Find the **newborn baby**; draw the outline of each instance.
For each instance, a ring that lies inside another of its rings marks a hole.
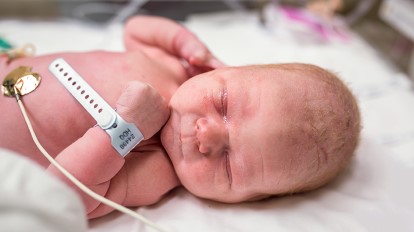
[[[131,19],[126,25],[125,36],[126,51],[121,53],[109,52],[64,53],[22,58],[9,62],[7,56],[0,56],[0,75],[4,77],[18,66],[29,66],[42,77],[42,82],[36,90],[22,98],[39,139],[48,152],[56,155],[56,160],[82,182],[98,193],[124,206],[141,206],[155,203],[171,190],[181,185],[197,196],[223,202],[236,202],[257,200],[272,196],[307,191],[317,188],[331,180],[347,165],[357,144],[360,130],[359,112],[355,99],[345,85],[333,74],[321,68],[307,64],[284,64],[226,67],[211,54],[203,43],[181,25],[164,18],[142,16]],[[48,65],[57,58],[64,58],[119,114],[125,121],[135,123],[146,138],[123,159],[112,146],[109,136],[99,127],[93,119],[48,70]],[[45,159],[33,143],[15,99],[0,97],[0,105],[4,111],[0,125],[1,130],[8,133],[0,133],[0,146],[25,154],[71,185],[68,180]],[[83,198],[89,219],[107,214],[113,210],[79,191]]]
[[[220,69],[194,77],[183,84],[175,93],[170,101],[171,115],[161,134],[162,143],[170,158],[181,183],[190,191],[198,196],[225,202],[235,202],[259,199],[270,196],[305,191],[317,188],[331,179],[346,165],[358,141],[359,125],[359,116],[356,102],[345,86],[333,74],[315,66],[303,64],[282,64],[278,65],[261,65]]]

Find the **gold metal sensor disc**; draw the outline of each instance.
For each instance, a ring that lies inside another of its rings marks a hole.
[[[2,85],[1,89],[4,96],[13,97],[17,94],[21,96],[25,95],[35,90],[40,83],[41,79],[40,74],[32,72],[31,73],[32,67],[28,66],[19,66],[8,74],[4,79]]]

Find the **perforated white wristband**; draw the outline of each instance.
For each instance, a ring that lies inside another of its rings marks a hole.
[[[108,133],[111,138],[112,145],[123,158],[137,145],[144,139],[143,135],[137,127],[133,123],[129,123],[124,120],[81,76],[63,59],[59,58],[52,62],[49,66],[50,71],[88,112],[97,122],[98,125]]]

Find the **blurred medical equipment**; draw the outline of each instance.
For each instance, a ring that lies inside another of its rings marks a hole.
[[[262,15],[263,20],[268,27],[275,33],[282,31],[283,35],[278,35],[305,42],[329,42],[334,40],[347,41],[349,26],[355,23],[363,17],[373,6],[375,0],[369,0],[359,1],[348,14],[339,14],[343,7],[344,1],[340,0],[313,0],[309,1],[303,0],[284,1],[280,0],[273,0],[263,8]]]
[[[92,23],[103,22],[104,25],[110,25],[116,23],[122,23],[129,17],[135,14],[145,14],[150,13],[145,9],[143,7],[150,3],[157,3],[157,1],[145,0],[129,0],[127,1],[109,1],[77,2],[69,14],[73,17],[80,20]],[[176,11],[185,14],[184,9],[179,8],[184,6],[186,3],[193,4],[195,8],[198,4],[213,7],[215,5],[219,8],[221,7],[229,11],[244,13],[248,12],[242,1],[236,0],[219,0],[211,3],[207,1],[203,2],[191,1],[170,1],[171,4],[180,3],[175,9],[170,9],[170,11]],[[163,4],[169,3],[168,1]]]
[[[396,29],[407,36],[413,43],[414,39],[414,1],[412,0],[387,0],[382,3],[380,10],[380,15],[385,21],[391,25]],[[414,78],[414,49],[412,49],[409,64],[409,69],[408,71],[411,77]]]

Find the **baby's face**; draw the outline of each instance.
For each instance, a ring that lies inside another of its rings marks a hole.
[[[201,197],[226,202],[235,202],[258,198],[280,192],[288,191],[292,178],[294,162],[290,154],[290,150],[283,138],[287,129],[286,118],[295,113],[290,106],[299,102],[286,95],[286,86],[265,72],[259,73],[255,70],[240,68],[226,68],[199,75],[189,80],[180,87],[170,101],[171,115],[161,134],[162,142],[170,157],[179,178],[184,186],[191,192]]]

